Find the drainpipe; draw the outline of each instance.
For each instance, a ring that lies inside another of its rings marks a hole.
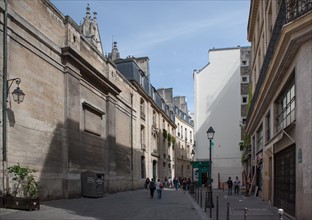
[[[133,168],[133,95],[131,92],[131,117],[130,121],[131,119],[130,126],[131,126],[130,131],[131,131],[130,133],[131,137],[130,135],[131,143],[131,186],[133,191],[134,189],[134,183]]]
[[[7,189],[6,186],[6,170],[7,160],[7,156],[6,129],[6,121],[7,99],[7,9],[7,0],[4,0],[5,9],[4,12],[4,16],[3,37],[3,79],[2,83],[3,87],[2,98],[2,127],[3,125],[2,132],[2,153],[3,159],[2,163],[3,169],[3,193],[5,193]]]

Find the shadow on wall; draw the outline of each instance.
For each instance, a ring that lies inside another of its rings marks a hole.
[[[115,137],[109,136],[106,140],[98,135],[79,130],[79,123],[69,120],[64,125],[59,123],[54,131],[52,140],[46,152],[44,148],[41,152],[45,152],[41,156],[46,158],[40,174],[40,196],[41,200],[50,200],[68,198],[81,198],[81,173],[85,171],[91,171],[95,173],[104,174],[104,193],[111,193],[121,191],[129,190],[143,186],[142,179],[138,175],[132,179],[131,164],[131,159],[139,162],[143,152],[137,151],[133,151],[133,158],[131,158],[131,151],[130,146],[123,146],[115,144]]]

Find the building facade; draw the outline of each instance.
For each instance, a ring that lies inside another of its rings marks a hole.
[[[165,101],[171,108],[174,113],[175,117],[175,122],[176,128],[174,136],[175,141],[173,147],[174,153],[174,157],[173,159],[175,164],[174,169],[174,175],[170,177],[185,178],[191,178],[193,173],[192,170],[192,165],[193,157],[192,152],[194,144],[194,123],[191,117],[187,112],[187,104],[186,100],[184,96],[173,96],[173,92],[172,88],[167,88],[165,89],[159,89],[157,90],[162,97]]]
[[[166,102],[152,85],[149,80],[150,74],[148,70],[148,57],[142,58],[129,57],[125,59],[118,58],[118,59],[112,61],[116,64],[117,68],[123,76],[129,80],[136,89],[137,93],[136,103],[140,103],[140,105],[133,109],[137,113],[134,122],[136,128],[134,133],[137,146],[140,146],[142,170],[141,176],[151,178],[164,180],[174,175],[174,159],[173,141],[175,138],[175,131],[176,127],[174,123],[174,113]]]
[[[195,156],[197,161],[209,161],[211,154],[212,172],[212,185],[215,189],[221,186],[230,176],[233,180],[237,175],[240,179],[242,175],[241,153],[239,145],[241,141],[241,131],[239,125],[241,118],[241,103],[247,104],[248,100],[247,96],[241,96],[240,92],[241,88],[241,80],[244,74],[241,75],[241,68],[248,66],[248,56],[241,58],[241,51],[248,51],[248,47],[234,47],[236,48],[213,49],[209,51],[209,62],[203,69],[194,71],[195,119],[194,120],[195,124],[194,128],[196,145]],[[211,125],[215,131],[215,135],[212,142],[211,153],[209,153],[210,143],[207,137],[207,130]],[[201,178],[204,185],[209,173],[203,173]]]
[[[68,16],[64,16],[49,0],[25,1],[0,1],[1,31],[1,42],[0,63],[3,70],[3,80],[0,84],[4,91],[1,101],[3,115],[1,119],[2,164],[0,177],[1,181],[0,186],[1,193],[9,193],[10,183],[6,167],[19,163],[37,170],[36,177],[40,184],[40,199],[45,200],[81,197],[82,191],[81,174],[86,171],[94,172],[104,186],[104,192],[108,193],[142,188],[147,176],[163,179],[165,176],[172,175],[173,169],[167,160],[173,153],[164,139],[164,132],[175,134],[174,116],[169,107],[150,84],[148,78],[149,71],[148,58],[141,58],[136,61],[132,59],[129,63],[133,67],[132,76],[137,78],[130,79],[126,77],[127,72],[109,57],[104,56],[95,12],[91,17],[89,6],[83,23],[80,27]],[[13,101],[11,93],[17,86],[25,92],[25,100],[19,104]],[[112,52],[115,57],[120,56],[116,47]],[[162,167],[166,159],[166,167]]]
[[[246,132],[250,136],[252,167],[253,176],[251,181],[254,189],[259,189],[258,193],[264,200],[273,202],[274,206],[281,208],[288,214],[299,220],[307,220],[312,218],[312,177],[311,173],[312,161],[312,141],[311,137],[312,129],[311,117],[312,113],[311,103],[312,91],[312,12],[312,1],[291,0],[269,1],[256,0],[251,2],[251,7],[248,26],[248,39],[252,45],[252,82],[253,86],[252,101],[248,112]]]
[[[246,135],[246,120],[249,106],[251,102],[251,88],[252,90],[251,83],[251,47],[241,48],[241,62],[240,73],[241,81],[240,79],[241,109],[241,121],[240,119],[241,137],[240,148],[242,155],[241,161],[243,165],[242,182],[243,191],[245,191],[245,195],[248,191],[250,186],[248,183],[251,175],[251,156],[250,152],[251,150],[248,135]]]

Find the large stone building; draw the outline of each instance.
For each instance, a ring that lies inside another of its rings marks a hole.
[[[245,79],[246,75],[246,71],[242,72],[243,68],[248,68],[249,62],[248,47],[236,47],[232,48],[214,49],[209,50],[209,62],[205,67],[198,71],[194,71],[195,116],[194,120],[195,124],[194,131],[196,144],[195,153],[196,161],[209,161],[210,154],[212,164],[211,168],[212,172],[212,186],[215,188],[221,187],[221,184],[227,181],[229,176],[233,179],[237,176],[241,178],[242,174],[241,153],[239,144],[242,140],[241,131],[239,126],[241,119],[241,105],[247,105],[248,101],[248,97],[244,95],[241,96],[241,80]],[[215,131],[215,135],[212,142],[211,155],[209,151],[210,143],[207,137],[207,130],[211,125]],[[205,184],[209,175],[206,171],[200,174],[201,182]]]
[[[146,176],[163,177],[171,175],[172,169],[166,160],[166,168],[163,167],[165,159],[160,154],[173,157],[165,141],[163,133],[175,134],[174,117],[168,106],[148,81],[148,65],[147,58],[131,59],[118,63],[110,57],[105,57],[100,37],[95,12],[92,19],[89,6],[83,23],[80,27],[68,16],[64,16],[49,0],[25,1],[0,1],[1,31],[1,49],[0,54],[3,79],[1,86],[4,90],[1,107],[4,115],[1,119],[2,162],[0,191],[6,193],[10,186],[6,167],[17,163],[37,169],[36,176],[40,183],[40,196],[42,200],[61,198],[81,197],[81,174],[85,171],[92,171],[104,184],[104,192],[114,192],[142,187]],[[16,84],[26,94],[24,102],[19,104],[13,101],[11,93],[15,88]],[[133,67],[132,76],[137,78],[130,79],[125,76],[126,72],[121,67],[124,63]],[[119,57],[117,48],[113,48],[113,55]]]
[[[274,206],[281,208],[288,214],[299,220],[306,220],[311,219],[312,213],[312,141],[311,137],[312,131],[312,110],[311,105],[312,89],[312,5],[311,1],[295,0],[269,0],[265,1],[259,0],[253,0],[251,4],[248,27],[248,39],[252,45],[252,60],[251,64],[252,72],[253,96],[248,114],[246,131],[250,137],[252,166],[253,166],[252,188],[258,189],[258,193],[264,200],[273,202]]]

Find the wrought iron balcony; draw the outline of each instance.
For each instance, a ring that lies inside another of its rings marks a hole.
[[[292,21],[306,13],[312,9],[312,1],[306,0],[286,0],[286,16],[287,22],[288,22]]]

